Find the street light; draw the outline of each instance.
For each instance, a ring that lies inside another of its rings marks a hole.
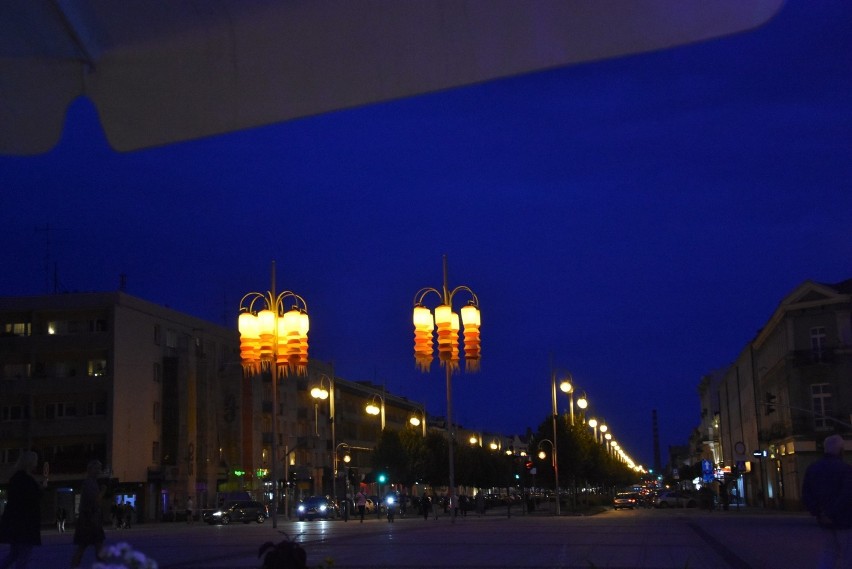
[[[329,420],[331,427],[331,442],[332,448],[336,448],[335,400],[334,379],[334,369],[332,363],[330,376],[323,374],[319,377],[320,383],[312,388],[310,393],[313,398],[319,400],[329,399]],[[333,462],[332,496],[336,504],[336,490],[338,471],[337,466],[336,453]],[[327,380],[329,388],[325,389],[324,385]]]
[[[341,442],[334,447],[333,461],[334,481],[334,486],[336,490],[336,482],[338,474],[339,450],[341,447],[345,447],[346,449],[343,459],[344,464],[348,464],[351,460],[351,456],[349,450],[349,446],[346,442]],[[349,483],[349,478],[348,473],[345,477],[345,499],[344,514],[348,520],[349,508],[349,496],[350,492]],[[339,504],[338,503],[335,495],[335,505]]]
[[[432,364],[434,353],[434,332],[437,325],[439,360],[445,370],[446,380],[449,469],[449,484],[448,495],[451,505],[455,505],[454,442],[455,435],[452,417],[452,374],[459,369],[460,354],[459,345],[459,314],[453,311],[452,306],[455,295],[460,292],[467,292],[471,297],[471,301],[460,310],[463,327],[465,372],[478,372],[481,355],[480,330],[481,319],[478,297],[468,286],[459,286],[451,290],[448,286],[447,267],[447,258],[443,256],[443,282],[441,290],[429,287],[422,288],[416,293],[413,304],[413,318],[415,342],[414,348],[416,365],[423,372],[428,372]],[[433,314],[423,303],[426,296],[435,293],[440,299],[441,304],[436,307]],[[455,522],[456,508],[451,508],[452,513],[451,520]]]
[[[384,431],[385,427],[385,401],[383,396],[374,393],[370,402],[366,405],[365,409],[366,413],[374,416],[381,415],[381,430]],[[378,398],[380,405],[375,404]]]
[[[556,441],[557,439],[557,425],[558,411],[557,407],[556,374],[551,362],[551,383],[552,405],[552,438],[551,444],[553,451],[552,464],[553,462],[556,496],[556,516],[560,515],[559,487],[558,466]]]
[[[587,397],[585,391],[581,397],[577,400],[577,407],[584,411],[588,406],[588,402]]]
[[[574,379],[572,377],[569,372],[567,379],[563,380],[560,384],[560,390],[564,392],[568,396],[569,402],[570,418],[570,422],[571,426],[574,426],[574,400],[573,393],[574,389],[571,381]]]
[[[546,454],[542,447],[543,443],[549,443],[552,449],[551,458],[551,463],[554,470],[556,501],[556,506],[555,515],[560,516],[560,498],[558,481],[557,452],[557,448],[553,441],[548,439],[544,439],[539,442],[538,447],[539,451],[538,455],[539,459],[543,460],[546,458]]]
[[[596,419],[593,418],[588,420],[588,425],[593,429],[594,435],[594,440],[596,444],[598,442],[597,433],[597,429],[598,423]]]
[[[302,297],[290,291],[286,291],[276,294],[275,285],[275,260],[271,265],[271,288],[266,293],[250,292],[241,299],[239,307],[238,327],[240,335],[240,354],[245,375],[259,375],[262,371],[269,370],[272,384],[272,431],[271,458],[274,504],[272,515],[272,527],[277,528],[277,511],[279,506],[278,463],[277,453],[278,437],[278,379],[281,372],[285,374],[307,375],[308,349],[307,334],[310,329],[306,303]],[[289,299],[294,303],[288,311],[285,304]]]
[[[426,437],[427,431],[427,420],[426,416],[425,407],[419,407],[420,415],[414,414],[409,418],[409,422],[413,427],[422,427],[422,433],[423,437]]]
[[[603,445],[604,441],[604,435],[607,431],[608,428],[607,425],[602,422],[599,426],[598,428],[601,434],[601,438],[600,441]]]

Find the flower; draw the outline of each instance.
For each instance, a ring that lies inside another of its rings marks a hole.
[[[93,565],[91,569],[159,569],[156,561],[146,557],[143,553],[134,550],[130,544],[126,542],[121,542],[114,545],[104,547],[101,552],[102,560]]]

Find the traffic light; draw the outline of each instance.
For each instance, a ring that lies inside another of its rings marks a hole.
[[[377,477],[377,481],[381,484],[383,484],[387,481],[387,477],[385,473],[379,473]]]
[[[533,467],[533,463],[531,460],[527,460],[525,463],[525,467],[527,471],[530,471]]]
[[[768,392],[766,392],[765,396],[766,400],[765,407],[765,416],[775,412],[775,406],[774,401],[775,403],[776,396]]]

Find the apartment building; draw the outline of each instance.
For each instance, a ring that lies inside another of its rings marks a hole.
[[[721,447],[722,459],[717,466],[729,468],[738,492],[749,504],[788,509],[800,508],[801,485],[806,468],[822,454],[822,441],[827,436],[838,432],[848,440],[847,445],[852,449],[852,279],[831,285],[806,281],[785,297],[764,326],[725,371],[718,388],[719,402],[719,436],[714,449]]]
[[[5,480],[22,450],[37,450],[49,479],[44,516],[50,518],[58,505],[73,513],[87,461],[98,457],[104,464],[112,502],[132,506],[138,520],[159,519],[191,496],[201,508],[208,503],[232,465],[241,464],[245,443],[240,417],[243,406],[238,332],[120,292],[78,293],[28,297],[0,298],[0,478]]]

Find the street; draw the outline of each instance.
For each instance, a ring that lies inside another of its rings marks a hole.
[[[563,516],[558,519],[545,513],[507,517],[504,512],[492,511],[481,518],[472,513],[451,523],[450,518],[397,517],[394,523],[372,517],[361,523],[357,520],[296,522],[279,520],[277,529],[273,529],[270,520],[261,525],[255,523],[213,527],[202,523],[170,523],[139,525],[127,530],[107,529],[107,544],[126,541],[159,563],[160,569],[246,569],[259,567],[258,546],[267,541],[281,541],[284,531],[304,546],[310,567],[324,566],[330,559],[336,569],[455,567],[475,568],[666,569],[800,569],[814,566],[821,538],[813,521],[806,514],[744,511],[654,510],[615,510],[588,517]],[[32,567],[67,568],[72,550],[72,533],[58,534],[55,529],[44,529],[42,546],[34,552]],[[89,568],[94,560],[92,550],[88,551],[82,567]]]

